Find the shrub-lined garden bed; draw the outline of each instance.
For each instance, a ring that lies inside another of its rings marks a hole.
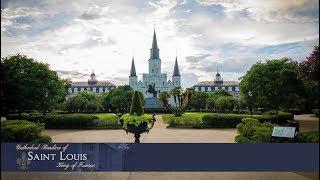
[[[240,143],[271,143],[272,141],[272,133],[274,125],[273,123],[267,122],[260,123],[257,119],[251,118],[244,118],[241,123],[237,125],[237,135],[235,138],[235,142]],[[319,131],[315,131],[311,132],[301,132],[297,133],[296,138],[294,142],[303,143],[319,143]],[[289,143],[293,141],[291,141],[282,141],[285,143]]]
[[[167,114],[162,116],[165,123],[167,123],[170,125],[167,127],[184,128],[236,128],[237,125],[242,122],[242,118],[250,118],[251,116],[247,114],[239,114],[205,113],[186,113],[180,117],[176,117],[170,114]],[[268,114],[262,115],[253,115],[253,118],[257,119],[261,122],[270,122],[274,124],[283,124],[287,123],[287,120],[293,120],[293,114],[287,113],[279,112],[279,115],[272,115]]]
[[[7,120],[2,122],[1,123],[1,142],[32,142],[45,143],[49,143],[52,141],[50,137],[46,135],[41,135],[41,133],[44,129],[44,124],[42,123],[36,123],[28,121],[22,120]]]
[[[45,116],[45,117],[41,115],[23,115],[19,117],[18,115],[11,115],[7,116],[7,119],[11,120],[15,120],[19,119],[26,120],[31,122],[35,122],[43,123],[45,124],[45,128],[50,129],[118,129],[122,128],[121,124],[119,124],[117,115],[113,114],[102,113],[100,114],[53,114]]]
[[[319,143],[319,131],[312,131],[310,132],[301,132],[297,134],[297,138],[296,136],[298,142],[301,143]]]

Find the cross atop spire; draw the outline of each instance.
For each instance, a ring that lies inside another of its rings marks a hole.
[[[136,72],[134,60],[134,57],[132,57],[132,61],[130,73],[130,78],[132,76],[136,76]]]
[[[159,59],[159,50],[158,48],[156,35],[155,28],[154,31],[153,37],[152,46],[150,50],[150,59]]]

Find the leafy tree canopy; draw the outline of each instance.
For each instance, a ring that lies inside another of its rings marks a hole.
[[[257,106],[263,107],[265,106],[271,109],[278,111],[280,107],[287,106],[289,101],[291,102],[293,97],[299,96],[303,91],[302,85],[302,81],[297,78],[297,72],[294,63],[290,60],[292,59],[284,58],[282,59],[268,60],[265,62],[258,62],[251,67],[249,71],[245,75],[240,83],[240,87],[242,95],[247,102],[249,101],[249,97],[248,93],[250,89],[252,92],[252,96],[253,104]]]
[[[133,96],[134,91],[133,90],[130,86],[126,85],[124,86],[119,86],[116,88],[107,93],[103,94],[101,98],[102,102],[102,106],[106,109],[110,109],[113,113],[117,114],[119,117],[126,113],[128,113],[130,108],[131,103]],[[139,92],[137,93],[141,96],[140,97],[142,104],[144,103],[144,99],[143,96],[141,92]]]
[[[59,102],[63,101],[66,94],[66,88],[71,84],[68,81],[59,79],[58,74],[54,71],[50,70],[49,65],[37,61],[24,55],[16,54],[17,55],[8,56],[1,59],[1,84],[3,88],[3,98],[5,102],[5,106],[10,110],[19,110],[19,114],[24,110],[28,109],[32,109],[43,110],[45,114],[46,110]]]

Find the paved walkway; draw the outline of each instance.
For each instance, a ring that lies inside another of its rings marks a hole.
[[[167,124],[164,124],[163,120],[161,115],[157,115],[156,118],[157,120],[154,126],[147,135],[147,133],[142,134],[140,141],[143,143],[234,143],[234,139],[237,133],[235,129],[186,129],[170,128],[166,128]],[[116,130],[68,130],[60,129],[56,130],[52,129],[48,129],[43,132],[53,138],[53,142],[117,142],[134,142],[133,134],[126,134],[124,130],[120,129]],[[300,132],[311,131],[319,131],[319,119],[311,116],[313,114],[305,114],[301,115],[295,115],[294,119],[299,121],[300,125]]]
[[[295,120],[299,121],[300,130],[301,132],[314,131],[319,131],[319,118],[314,117],[313,114],[304,114],[300,115],[295,115],[294,118]]]
[[[236,135],[236,129],[182,129],[166,128],[167,124],[164,124],[163,120],[161,115],[157,115],[156,118],[157,120],[153,127],[148,134],[146,133],[142,134],[140,141],[143,143],[234,143],[234,138]],[[124,130],[121,129],[115,130],[59,130],[48,129],[43,132],[53,138],[53,142],[84,142],[82,143],[89,142],[134,142],[133,134],[126,134]]]

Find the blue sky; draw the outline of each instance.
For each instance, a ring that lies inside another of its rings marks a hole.
[[[255,62],[278,58],[287,57],[300,61],[309,55],[315,45],[319,45],[319,0],[253,0],[249,1],[239,0],[171,0],[151,1],[115,0],[106,1],[100,0],[32,0],[28,1],[18,0],[1,1],[1,6],[1,57],[17,53],[25,54],[38,60],[49,64],[52,69],[57,70],[62,78],[69,78],[73,80],[86,80],[89,73],[94,69],[100,80],[108,80],[118,85],[128,83],[128,78],[132,56],[134,55],[138,76],[147,72],[149,52],[151,45],[153,29],[155,26],[162,60],[162,71],[166,73],[171,77],[177,48],[178,59],[182,76],[182,85],[187,88],[200,81],[206,81],[213,80],[217,67],[225,80],[236,80],[243,75]]]

